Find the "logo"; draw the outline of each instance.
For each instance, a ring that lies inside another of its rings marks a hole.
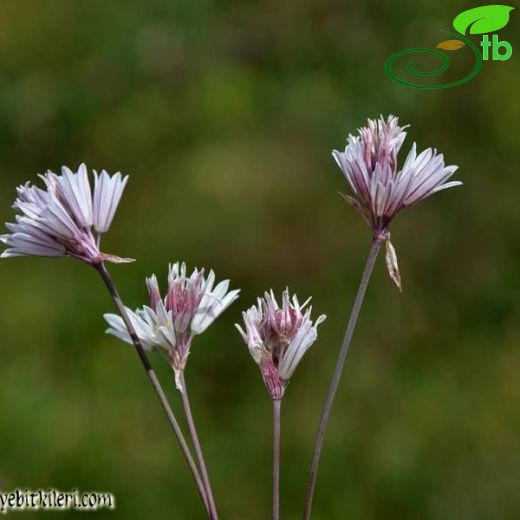
[[[476,76],[481,70],[483,61],[506,61],[512,57],[512,47],[509,42],[500,40],[498,34],[491,34],[505,27],[509,21],[510,12],[515,8],[504,5],[487,5],[467,10],[456,16],[453,21],[453,27],[457,32],[442,30],[452,37],[437,44],[436,48],[412,48],[399,51],[391,55],[385,63],[385,69],[388,76],[397,83],[408,87],[420,89],[442,89],[462,85]],[[453,52],[462,49],[470,50],[474,59],[474,65],[470,72],[461,79],[451,80],[441,84],[425,83],[411,78],[428,78],[440,75],[447,71],[450,67],[450,59],[444,51]],[[403,62],[402,57],[410,55],[433,56],[436,60],[440,60],[440,65],[431,70],[422,70],[414,65],[412,57],[398,72],[394,71],[399,67],[398,61]],[[483,35],[478,46],[473,42],[468,35]]]

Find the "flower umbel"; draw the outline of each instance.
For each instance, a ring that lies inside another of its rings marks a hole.
[[[313,323],[311,319],[311,305],[305,310],[310,298],[301,306],[296,296],[291,297],[287,288],[282,295],[282,306],[279,307],[273,292],[266,292],[263,298],[258,298],[257,306],[253,306],[243,314],[245,330],[239,325],[235,324],[247,345],[253,358],[259,366],[267,389],[272,399],[282,399],[286,387],[296,368],[305,353],[317,339],[317,326],[325,320],[326,316],[322,315]]]
[[[108,231],[129,176],[122,177],[120,173],[110,176],[104,170],[99,175],[94,171],[94,193],[92,194],[86,166],[81,164],[76,174],[65,166],[59,176],[49,171],[39,177],[45,182],[45,190],[28,183],[17,187],[17,198],[12,207],[19,211],[15,218],[17,222],[5,224],[11,233],[0,236],[0,241],[11,247],[2,252],[1,257],[24,256],[48,256],[53,257],[70,256],[94,265],[106,260],[117,263],[132,261],[132,260],[102,253],[99,248],[102,234]]]
[[[415,204],[442,190],[461,185],[460,181],[447,181],[459,167],[452,165],[446,166],[443,155],[428,147],[417,156],[416,143],[413,144],[401,170],[398,170],[397,156],[406,136],[406,126],[399,126],[398,118],[391,115],[385,120],[382,116],[377,120],[368,120],[367,126],[358,130],[358,136],[348,135],[347,146],[343,152],[335,150],[331,153],[347,180],[353,192],[353,196],[341,194],[345,200],[359,212],[372,229],[374,240],[387,240],[387,263],[391,277],[400,289],[400,279],[397,267],[397,258],[390,242],[389,223],[402,209]]]
[[[169,266],[167,294],[162,298],[156,275],[151,275],[146,281],[151,304],[135,311],[127,310],[138,336],[147,350],[156,350],[166,356],[176,375],[177,386],[180,391],[179,375],[184,370],[194,336],[203,333],[218,316],[238,298],[239,290],[229,291],[229,280],[225,280],[215,285],[215,275],[212,270],[206,278],[203,270],[195,269],[191,275],[187,277],[185,264],[178,262]],[[121,318],[115,314],[105,314],[104,316],[110,327],[107,332],[128,343],[132,341]]]

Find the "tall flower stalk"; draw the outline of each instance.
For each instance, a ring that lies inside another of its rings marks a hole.
[[[415,142],[412,147],[401,170],[398,170],[398,153],[406,137],[405,127],[401,127],[397,117],[389,116],[386,121],[382,116],[377,120],[368,120],[367,126],[358,130],[358,136],[349,135],[344,152],[333,151],[333,156],[344,175],[352,191],[352,195],[342,195],[348,204],[358,211],[371,229],[373,240],[339,352],[334,372],[322,410],[312,457],[303,515],[304,520],[310,520],[319,464],[327,426],[335,396],[340,382],[349,348],[370,278],[382,243],[386,241],[386,264],[390,276],[401,291],[401,281],[395,249],[390,241],[389,225],[395,216],[406,207],[416,204],[439,191],[460,185],[460,181],[447,182],[458,166],[445,166],[443,155],[429,148],[417,155]]]
[[[194,478],[197,489],[207,511],[210,520],[216,520],[216,515],[213,510],[204,481],[200,474],[181,429],[146,353],[142,343],[114,284],[104,264],[100,263],[95,266],[104,281],[107,288],[134,347],[158,398],[165,412],[179,444],[183,455]]]
[[[365,266],[354,302],[337,360],[336,366],[322,410],[317,433],[308,480],[308,484],[305,501],[304,514],[304,519],[310,519],[313,499],[317,476],[321,452],[325,438],[325,434],[337,390],[340,382],[351,341],[374,266],[382,243],[381,239],[375,239],[372,244]]]
[[[273,399],[273,472],[273,520],[279,520],[280,516],[280,467],[281,445],[281,411],[282,399]]]
[[[169,265],[168,285],[165,297],[161,296],[157,277],[153,275],[146,279],[149,296],[149,305],[136,310],[125,309],[131,319],[139,337],[148,350],[156,350],[167,359],[174,373],[176,386],[180,393],[184,412],[200,469],[211,515],[216,519],[218,515],[208,471],[193,417],[184,374],[185,368],[194,338],[206,330],[221,313],[238,298],[239,290],[229,291],[229,280],[225,280],[215,285],[215,275],[212,270],[206,278],[203,270],[196,269],[188,277],[185,263],[176,263]],[[128,333],[127,328],[119,316],[106,313],[105,318],[109,325],[107,332],[128,343],[132,343],[132,338]]]
[[[301,306],[295,294],[291,299],[288,289],[283,292],[281,308],[272,291],[265,294],[263,298],[258,298],[258,303],[243,313],[244,328],[237,324],[237,328],[249,349],[252,357],[259,366],[264,383],[273,403],[273,475],[272,516],[273,520],[280,520],[280,442],[281,420],[281,405],[285,390],[297,366],[306,352],[317,339],[317,326],[327,318],[323,314],[313,323],[311,319],[311,307],[307,305],[310,299]]]
[[[209,511],[207,495],[200,475],[178,423],[137,333],[115,286],[103,262],[123,263],[133,260],[104,253],[100,250],[102,236],[110,227],[128,179],[119,173],[111,176],[104,170],[99,174],[94,171],[94,192],[92,193],[86,165],[82,163],[76,173],[64,166],[60,176],[50,171],[40,177],[45,185],[45,190],[29,183],[17,187],[17,197],[13,205],[18,212],[13,223],[5,224],[10,233],[0,236],[0,241],[10,247],[2,252],[0,257],[31,256],[62,257],[67,256],[81,260],[95,268],[102,278],[119,313],[123,324],[171,426],[194,479],[205,508]]]

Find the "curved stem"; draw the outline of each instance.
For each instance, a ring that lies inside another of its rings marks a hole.
[[[127,329],[142,364],[175,434],[184,457],[194,478],[197,488],[205,507],[209,515],[209,510],[205,490],[199,472],[191,454],[186,441],[159,381],[153,368],[129,318],[128,314],[113,281],[103,262],[94,266],[101,276]]]
[[[181,371],[179,375],[179,380],[182,389],[181,392],[183,407],[186,419],[199,465],[208,501],[211,520],[218,520],[218,516],[210,480],[197,431],[193,418],[189,398],[183,371]]]
[[[361,279],[359,287],[349,319],[337,360],[334,372],[324,404],[320,419],[314,448],[308,482],[303,516],[304,520],[310,520],[311,516],[312,503],[316,482],[321,452],[323,446],[325,434],[333,403],[340,381],[346,358],[360,311],[377,256],[383,241],[376,239],[372,244]]]
[[[280,516],[280,442],[281,420],[281,399],[273,399],[273,511],[272,516],[273,520],[279,520]]]

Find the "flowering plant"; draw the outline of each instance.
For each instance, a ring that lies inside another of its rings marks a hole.
[[[100,274],[118,313],[106,313],[104,317],[109,326],[107,332],[133,346],[164,411],[193,478],[207,516],[211,520],[218,520],[217,506],[189,400],[185,369],[194,339],[205,331],[239,296],[239,289],[230,290],[229,279],[217,283],[213,270],[195,269],[189,275],[185,263],[176,262],[169,265],[166,291],[162,293],[155,273],[146,279],[148,302],[134,311],[125,305],[104,263],[122,264],[133,260],[101,252],[102,237],[109,230],[129,177],[93,171],[94,186],[92,190],[87,167],[82,163],[76,173],[64,166],[60,176],[50,171],[40,176],[44,186],[38,187],[28,182],[18,187],[14,208],[17,212],[14,223],[6,223],[8,233],[0,236],[0,241],[8,247],[0,254],[2,258],[21,256],[73,257],[94,268]],[[310,519],[320,457],[329,418],[355,328],[371,275],[382,244],[386,243],[386,264],[391,277],[401,289],[401,280],[395,250],[390,241],[390,224],[398,213],[440,191],[460,185],[461,181],[450,181],[458,166],[445,165],[443,156],[429,147],[418,155],[414,144],[400,169],[398,165],[398,155],[405,139],[407,126],[400,126],[396,116],[368,121],[367,126],[359,130],[357,136],[349,135],[344,151],[333,151],[333,156],[347,180],[351,193],[342,196],[363,218],[371,229],[372,243],[347,325],[319,422],[309,475],[303,518]],[[327,318],[323,314],[313,320],[309,297],[303,304],[286,289],[279,304],[272,289],[242,314],[243,323],[236,326],[260,372],[273,406],[273,520],[280,518],[280,465],[281,403],[288,385],[303,357],[318,338],[318,327]],[[170,365],[192,443],[191,449],[148,357],[151,351],[160,353]]]

